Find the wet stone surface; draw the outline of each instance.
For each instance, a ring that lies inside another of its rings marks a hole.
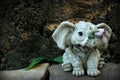
[[[84,76],[78,77],[72,75],[72,72],[64,72],[61,66],[62,65],[52,65],[49,70],[50,72],[50,80],[120,80],[120,75],[119,77],[120,71],[120,64],[108,63],[106,63],[104,68],[100,70],[101,72],[101,74],[95,77],[91,77],[86,75],[86,73]]]
[[[28,70],[22,69],[14,70],[10,70],[8,71],[9,70],[4,71],[0,71],[0,80],[48,80],[49,79],[48,74],[48,69],[47,71],[49,64],[47,63],[42,63],[44,64],[40,64],[35,67],[32,69]]]

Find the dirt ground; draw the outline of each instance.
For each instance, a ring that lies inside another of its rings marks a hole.
[[[110,62],[119,63],[120,59],[120,47],[119,49],[120,43],[120,5],[119,0],[0,0],[0,70],[3,70],[18,69],[26,67],[33,59],[38,57],[40,56],[44,56],[50,59],[54,59],[53,58],[63,54],[64,51],[59,49],[56,44],[53,40],[51,36],[54,30],[59,24],[59,23],[63,21],[68,20],[74,23],[75,23],[82,20],[86,21],[90,21],[95,24],[101,23],[102,22],[106,23],[112,28],[113,32],[108,49],[109,50],[106,50],[104,54],[105,60],[106,62]]]

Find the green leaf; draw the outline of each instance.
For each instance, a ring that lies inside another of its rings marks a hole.
[[[24,69],[27,70],[28,70],[34,67],[39,63],[44,60],[45,60],[45,57],[41,57],[34,59],[30,65],[26,68]]]
[[[94,37],[94,31],[92,31],[88,33],[88,37],[91,39],[95,38]]]
[[[62,58],[63,60],[62,56],[60,56],[53,59],[53,61],[60,63],[64,62],[63,61]]]
[[[93,30],[95,31],[91,31],[88,33],[88,37],[91,39],[94,39],[95,37],[94,33],[99,31],[97,30]]]

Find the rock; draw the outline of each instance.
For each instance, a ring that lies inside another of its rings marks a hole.
[[[119,77],[120,73],[120,64],[108,63],[106,63],[104,68],[102,69],[101,70],[101,74],[99,76],[93,77],[87,76],[85,73],[85,76],[78,77],[74,76],[73,76],[71,72],[64,72],[61,66],[62,65],[53,65],[49,68],[50,72],[50,80],[120,80],[120,75]]]
[[[49,64],[47,63],[43,63],[45,64],[40,64],[33,68],[34,69],[28,70],[21,69],[17,70],[4,71],[0,71],[0,80],[46,80],[47,78],[48,72],[47,68],[48,69]]]
[[[74,1],[79,2],[89,5],[93,5],[102,3],[104,0],[76,0]]]

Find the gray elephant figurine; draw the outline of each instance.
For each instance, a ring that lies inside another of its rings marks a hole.
[[[108,43],[110,39],[112,32],[111,28],[106,24],[105,23],[101,23],[96,25],[90,22],[80,21],[78,23],[74,24],[68,21],[65,21],[61,23],[54,32],[52,36],[55,41],[60,49],[66,50],[65,51],[65,53],[63,55],[63,61],[62,66],[65,72],[66,71],[71,71],[72,69],[72,74],[76,76],[80,76],[84,75],[84,71],[87,70],[87,75],[92,76],[96,76],[100,74],[100,70],[98,68],[99,62],[101,58],[101,55],[100,50],[105,49],[108,47]]]

